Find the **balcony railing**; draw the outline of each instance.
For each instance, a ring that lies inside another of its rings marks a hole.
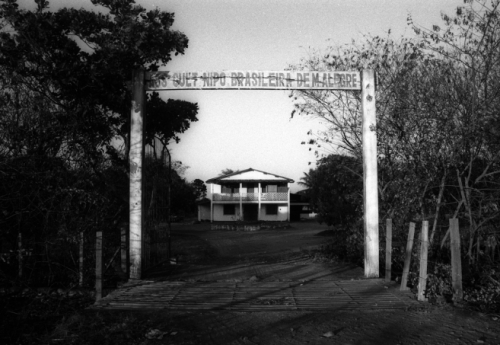
[[[288,193],[278,192],[269,192],[267,193],[262,193],[261,196],[261,201],[288,201]]]
[[[217,193],[213,193],[213,201],[240,201],[240,194],[241,194],[241,201],[258,201],[258,193]],[[288,201],[288,192],[270,192],[268,193],[261,193],[261,201]]]

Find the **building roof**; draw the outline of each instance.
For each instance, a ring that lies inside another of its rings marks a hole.
[[[285,182],[292,183],[295,181],[289,178],[274,174],[251,168],[247,169],[229,174],[223,175],[207,180],[206,183],[212,183],[219,184],[222,182]]]

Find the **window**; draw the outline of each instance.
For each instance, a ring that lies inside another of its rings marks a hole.
[[[267,185],[266,188],[266,190],[268,193],[277,192],[278,186],[276,185]]]
[[[247,193],[255,193],[257,192],[257,188],[255,188],[255,184],[253,183],[247,183],[246,185],[247,189]]]
[[[278,213],[278,205],[266,205],[266,215],[277,215]]]
[[[224,193],[229,193],[227,194],[234,193],[238,193],[239,191],[239,187],[234,186],[230,185],[225,185],[221,186],[221,192]]]
[[[227,204],[225,205],[223,205],[223,215],[234,215],[236,214],[235,209],[235,205]]]

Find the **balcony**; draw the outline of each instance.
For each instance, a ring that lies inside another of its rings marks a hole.
[[[240,194],[242,202],[249,202],[253,201],[255,202],[259,200],[259,193],[213,193],[213,201],[235,201],[240,202]],[[288,192],[268,192],[264,193],[260,193],[262,202],[269,201],[288,201]]]

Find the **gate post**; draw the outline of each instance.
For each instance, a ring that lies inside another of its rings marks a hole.
[[[362,140],[363,162],[364,200],[364,222],[365,252],[364,265],[365,277],[379,277],[379,225],[378,202],[377,150],[376,123],[375,90],[375,79],[373,70],[362,70],[362,86],[361,99],[363,116],[362,117]]]
[[[130,175],[129,179],[130,183],[129,192],[129,237],[130,279],[141,279],[142,231],[142,194],[143,150],[144,146],[143,139],[143,131],[144,103],[145,99],[144,94],[145,90],[144,86],[145,74],[143,70],[134,70],[132,76],[132,95],[131,110],[130,133],[130,144],[129,159]]]

